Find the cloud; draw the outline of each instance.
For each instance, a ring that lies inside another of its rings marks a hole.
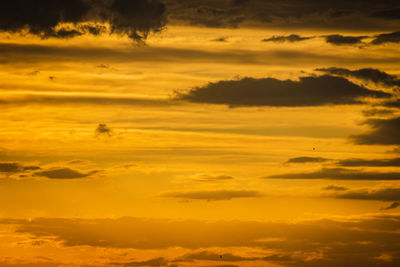
[[[35,171],[35,175],[52,179],[74,179],[85,178],[99,172],[100,171],[92,171],[85,173],[75,170],[68,168],[55,168],[53,169],[44,171],[36,172]]]
[[[320,157],[294,157],[296,158],[291,158],[285,163],[317,163],[329,161],[331,159],[328,159]]]
[[[371,44],[378,45],[388,43],[400,43],[400,31],[396,31],[398,32],[386,33],[380,34],[375,36],[375,39],[372,40]]]
[[[7,173],[17,173],[21,172],[32,171],[42,169],[38,166],[22,165],[22,164],[15,162],[0,162],[0,172]]]
[[[400,19],[400,8],[393,8],[395,9],[390,9],[379,11],[377,11],[370,15],[372,16],[372,17],[388,19]]]
[[[341,191],[345,191],[349,189],[343,186],[330,185],[325,187],[324,186],[323,190]]]
[[[351,199],[364,200],[368,200],[389,201],[400,201],[400,188],[379,188],[381,189],[365,190],[350,190],[336,195],[337,198]]]
[[[372,128],[370,132],[363,134],[357,135],[353,135],[351,138],[352,141],[357,144],[368,145],[400,145],[400,137],[399,133],[400,129],[400,117],[397,117],[389,119],[369,119],[363,123],[368,125]]]
[[[197,175],[193,175],[190,177],[193,181],[202,182],[216,182],[221,181],[232,180],[235,178],[229,175],[225,175],[223,174],[219,175],[201,174],[195,174]]]
[[[103,135],[108,136],[112,136],[113,132],[111,128],[110,128],[105,124],[99,124],[95,130],[96,137],[97,136]]]
[[[400,167],[400,158],[384,159],[374,159],[370,160],[353,158],[354,159],[350,159],[340,160],[336,163],[341,166],[348,167],[360,166],[369,167]]]
[[[321,168],[323,169],[312,172],[298,173],[290,173],[273,175],[265,177],[266,178],[292,179],[321,179],[344,180],[400,180],[400,172],[365,172],[361,170],[348,169],[342,168]]]
[[[102,0],[96,1],[74,0],[60,0],[56,1],[46,0],[38,0],[34,1],[26,0],[15,0],[4,2],[0,11],[0,30],[7,32],[21,32],[26,30],[31,34],[37,35],[43,38],[69,38],[81,35],[86,33],[96,35],[106,30],[103,24],[109,24],[109,33],[114,33],[122,35],[126,35],[130,38],[139,41],[145,39],[150,32],[159,32],[164,26],[166,22],[165,11],[165,6],[159,0],[137,0],[133,1],[125,0],[116,0],[108,1]],[[72,28],[62,28],[64,23],[70,23],[75,26]],[[77,25],[81,23],[87,23],[84,25]]]
[[[350,45],[361,44],[363,39],[367,38],[369,36],[344,36],[339,34],[336,34],[332,35],[322,36],[324,37],[326,42],[331,44],[338,45]]]
[[[397,266],[400,262],[400,232],[400,215],[381,214],[364,217],[352,217],[338,220],[332,219],[322,219],[306,221],[298,221],[290,223],[280,222],[232,221],[207,222],[197,221],[182,221],[159,219],[144,219],[128,217],[116,219],[84,219],[40,218],[29,220],[1,220],[2,224],[13,224],[19,233],[29,234],[35,238],[46,238],[50,237],[62,242],[63,246],[88,246],[114,248],[153,249],[160,249],[181,247],[194,250],[201,249],[201,251],[192,251],[173,258],[192,267],[191,261],[196,261],[202,266],[210,266],[211,262],[221,263],[220,254],[224,263],[245,261],[246,258],[263,261],[252,265],[263,266],[269,262],[285,266],[307,266],[311,267],[322,266],[330,267],[339,266],[376,266],[382,263],[376,258],[384,254],[389,254],[393,260],[384,266]],[[138,264],[164,264],[164,260],[155,258],[148,261],[139,260],[132,262],[133,266],[141,266]],[[252,255],[248,253],[243,257],[243,251],[248,252],[251,248],[256,249],[256,253]],[[229,252],[214,253],[215,249],[225,251],[225,247]],[[165,259],[172,263],[174,259]]]
[[[290,34],[292,35],[284,36],[275,36],[275,35],[269,38],[264,39],[261,41],[266,42],[297,42],[307,40],[314,38],[315,37],[303,37],[296,34]]]
[[[236,198],[251,198],[263,196],[260,192],[252,190],[215,190],[213,191],[203,191],[181,192],[174,192],[163,194],[163,196],[168,197],[185,199],[190,200],[204,200],[211,201],[226,200],[230,200]]]
[[[386,109],[367,109],[369,110],[364,110],[363,109],[362,114],[367,117],[377,116],[381,116],[390,115],[394,113],[394,110]]]
[[[149,260],[143,261],[136,261],[120,263],[111,263],[116,265],[131,266],[145,266],[149,267],[168,266],[168,260],[162,257],[157,257],[159,258],[154,258]]]
[[[386,207],[381,208],[380,210],[389,210],[394,209],[400,206],[400,202],[393,202],[392,204]]]
[[[290,0],[272,0],[268,1],[258,0],[245,1],[245,0],[232,1],[228,0],[194,0],[190,1],[168,0],[164,0],[167,10],[170,23],[174,24],[197,25],[208,27],[237,28],[238,27],[254,26],[267,28],[286,29],[329,29],[358,30],[362,29],[367,30],[374,29],[385,30],[395,28],[393,24],[385,18],[377,17],[371,17],[371,13],[387,9],[391,9],[395,6],[393,0],[371,1],[367,1],[358,0],[354,1],[334,0],[321,1],[313,0],[296,1]]]
[[[344,68],[340,68],[333,67],[329,68],[317,68],[316,71],[318,71],[330,74],[348,77],[352,77],[377,84],[391,87],[392,86],[400,86],[400,80],[397,76],[389,74],[385,72],[378,69],[369,68],[365,68],[356,70],[351,70]]]
[[[326,75],[317,77],[301,77],[299,81],[285,80],[280,80],[272,78],[262,78],[258,79],[252,78],[245,78],[238,80],[219,81],[214,83],[210,83],[201,87],[196,87],[190,90],[177,92],[176,99],[199,103],[220,104],[224,104],[234,106],[311,106],[341,104],[359,104],[363,102],[357,99],[366,96],[381,98],[389,97],[390,94],[380,91],[373,91],[355,84],[343,78]]]
[[[52,94],[48,95],[44,94],[29,94],[27,95],[18,96],[10,97],[5,96],[2,98],[0,98],[0,105],[24,105],[35,104],[58,105],[68,105],[72,104],[91,105],[113,105],[144,106],[167,106],[173,103],[168,99],[164,99],[142,98],[125,96],[121,97],[98,95],[61,95],[63,94],[56,95]]]

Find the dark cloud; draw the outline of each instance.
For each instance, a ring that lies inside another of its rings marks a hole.
[[[301,77],[299,81],[285,80],[280,80],[272,78],[262,78],[258,79],[252,78],[244,78],[240,80],[220,81],[203,86],[194,88],[188,91],[183,91],[177,92],[177,99],[200,103],[223,104],[234,106],[311,106],[341,104],[358,104],[363,103],[357,98],[371,96],[379,98],[384,98],[392,95],[381,91],[373,91],[355,84],[343,78],[326,75],[317,77]]]
[[[143,219],[127,217],[116,219],[62,219],[40,218],[29,220],[2,220],[2,224],[14,224],[18,233],[25,233],[37,238],[56,238],[65,246],[87,246],[144,249],[161,249],[171,247],[178,247],[211,251],[216,248],[220,249],[229,248],[229,253],[220,252],[224,263],[239,262],[247,258],[253,259],[260,258],[263,262],[252,265],[263,266],[268,262],[286,266],[330,267],[345,266],[363,266],[368,267],[377,266],[394,267],[400,265],[400,219],[399,215],[381,214],[343,220],[323,219],[307,221],[298,221],[294,223],[243,221],[222,221],[216,222],[184,221],[153,219]],[[192,251],[176,258],[180,260],[186,259],[189,267],[192,260],[198,261],[205,266],[211,266],[210,261],[216,264],[221,261],[220,257],[211,252]],[[257,255],[238,256],[230,252],[235,248],[239,251],[256,248]],[[164,263],[164,259],[157,261],[157,257],[148,261],[133,261],[133,266],[140,264]],[[377,258],[383,254],[388,254],[392,257],[390,262],[382,262]],[[260,254],[260,249],[265,249],[265,256]],[[320,256],[309,259],[311,255]]]
[[[159,100],[155,99],[148,98],[122,97],[92,96],[84,96],[80,95],[76,96],[72,95],[25,95],[25,96],[13,98],[0,98],[0,105],[21,105],[36,104],[59,105],[81,104],[94,105],[117,105],[150,106],[167,106],[172,104],[172,101],[160,99]]]
[[[371,14],[372,17],[388,19],[400,19],[400,8],[393,8],[395,9],[391,9],[374,12],[375,13]]]
[[[347,191],[343,193],[337,195],[338,198],[352,199],[363,200],[368,200],[389,201],[400,201],[400,188],[383,188],[381,189],[369,190]]]
[[[111,128],[110,128],[105,124],[99,124],[95,130],[95,135],[97,136],[104,135],[108,136],[112,136],[113,132]]]
[[[284,261],[286,260],[289,261],[294,259],[289,256],[291,255],[277,254],[272,254],[267,256],[261,257],[245,257],[237,255],[230,253],[221,253],[221,254],[206,250],[201,251],[188,253],[174,260],[174,262],[182,262],[205,261],[218,261],[223,262],[227,261],[229,262],[252,261]]]
[[[264,39],[261,41],[266,42],[297,42],[307,40],[314,38],[315,37],[303,37],[296,34],[290,34],[292,35],[284,36],[273,36],[269,38]]]
[[[201,174],[197,174],[199,175],[194,175],[192,178],[192,180],[200,182],[214,182],[221,181],[232,180],[235,178],[229,175],[215,175]]]
[[[400,167],[400,158],[384,159],[373,159],[371,160],[361,159],[353,158],[355,159],[351,159],[339,160],[337,163],[338,165],[346,167],[362,166],[367,167]]]
[[[111,263],[114,265],[133,266],[143,266],[152,267],[165,266],[169,266],[168,261],[168,260],[162,257],[157,257],[159,258],[154,258],[149,260],[143,261],[136,261],[120,263]]]
[[[91,171],[86,173],[75,170],[68,168],[55,168],[53,169],[44,171],[36,172],[35,175],[52,179],[74,179],[85,178],[90,176],[96,173],[98,173],[98,171]]]
[[[352,77],[377,84],[391,87],[392,86],[400,86],[400,80],[397,76],[393,75],[387,73],[378,69],[369,68],[365,68],[356,70],[351,70],[344,68],[340,68],[333,67],[329,68],[319,68],[315,70],[318,71],[330,74],[348,77]]]
[[[328,186],[327,186],[321,189],[325,190],[340,191],[345,191],[349,189],[343,186],[330,185]]]
[[[400,99],[397,99],[397,100],[384,103],[384,106],[394,108],[400,108]]]
[[[361,170],[348,169],[342,168],[321,168],[323,169],[312,172],[304,173],[290,173],[275,175],[268,176],[264,178],[268,178],[293,179],[321,179],[344,180],[400,180],[400,172],[365,172]]]
[[[394,110],[388,109],[367,109],[369,110],[364,110],[363,109],[362,114],[367,117],[377,116],[381,116],[390,115],[394,113]]]
[[[351,137],[352,141],[357,144],[370,145],[400,145],[400,134],[399,136],[400,128],[400,117],[395,118],[387,119],[369,119],[364,123],[368,125],[372,128],[370,132],[365,134],[355,135]]]
[[[142,40],[151,32],[159,32],[164,26],[166,21],[165,14],[165,7],[159,0],[137,0],[133,1],[125,0],[60,0],[56,1],[48,0],[14,0],[4,2],[0,11],[0,30],[8,32],[20,32],[25,29],[30,33],[45,38],[55,37],[58,38],[69,38],[81,35],[87,33],[97,35],[105,31],[105,27],[101,24],[108,23],[110,26],[110,33],[115,33],[128,36],[135,40]],[[56,27],[63,23],[74,23],[75,29],[58,28]],[[83,26],[76,25],[80,23],[87,23]]]
[[[344,36],[339,34],[336,34],[332,35],[322,36],[324,37],[326,42],[331,44],[338,45],[350,45],[361,44],[363,39],[367,38],[369,36]]]
[[[396,31],[398,32],[386,33],[380,34],[375,36],[375,40],[374,38],[371,43],[377,45],[383,44],[386,43],[400,43],[400,31]]]
[[[317,163],[329,161],[331,159],[328,159],[320,157],[294,157],[296,158],[291,158],[285,163]]]
[[[164,0],[169,15],[170,23],[179,24],[199,25],[209,27],[225,27],[234,28],[243,26],[254,25],[260,27],[284,29],[299,29],[297,28],[313,29],[317,28],[324,29],[363,29],[365,30],[394,28],[394,25],[385,19],[378,17],[371,17],[371,13],[387,9],[391,9],[400,5],[393,0],[369,1],[355,0],[357,1],[331,0],[324,1],[310,0],[299,1],[293,0],[272,0],[268,1],[260,0],[237,1],[223,0],[193,0],[189,1],[169,0]]]
[[[212,191],[203,191],[181,192],[177,192],[167,193],[162,196],[184,199],[193,200],[204,200],[211,201],[226,200],[230,200],[234,198],[251,198],[263,196],[260,192],[252,190],[216,190]]]
[[[400,202],[393,202],[392,204],[386,207],[381,208],[380,210],[389,210],[394,209],[400,206]]]
[[[0,172],[7,173],[16,173],[30,171],[39,170],[40,168],[39,166],[35,166],[23,165],[19,163],[15,162],[0,162]]]

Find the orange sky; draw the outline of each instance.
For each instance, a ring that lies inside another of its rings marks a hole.
[[[8,2],[0,13],[0,104],[2,108],[0,142],[0,266],[389,266],[398,266],[400,259],[399,233],[400,227],[400,134],[399,90],[400,86],[398,14],[399,6],[392,1],[357,4],[344,1],[282,1],[186,1],[86,1],[80,0],[55,2],[18,0],[20,7]],[[50,17],[50,10],[61,13],[60,18]],[[5,12],[20,14],[21,19],[9,16]]]

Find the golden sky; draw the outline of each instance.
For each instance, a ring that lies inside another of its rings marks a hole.
[[[400,266],[400,67],[400,6],[398,1],[234,0],[56,0],[6,0],[0,10],[0,126],[0,266],[283,266]]]

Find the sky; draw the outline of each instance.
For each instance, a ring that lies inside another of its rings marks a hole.
[[[18,267],[29,266],[166,266],[170,267],[201,266],[221,267],[264,266],[282,267],[379,266],[400,266],[400,3],[396,0],[365,1],[270,0],[5,0],[0,10],[0,266]]]

